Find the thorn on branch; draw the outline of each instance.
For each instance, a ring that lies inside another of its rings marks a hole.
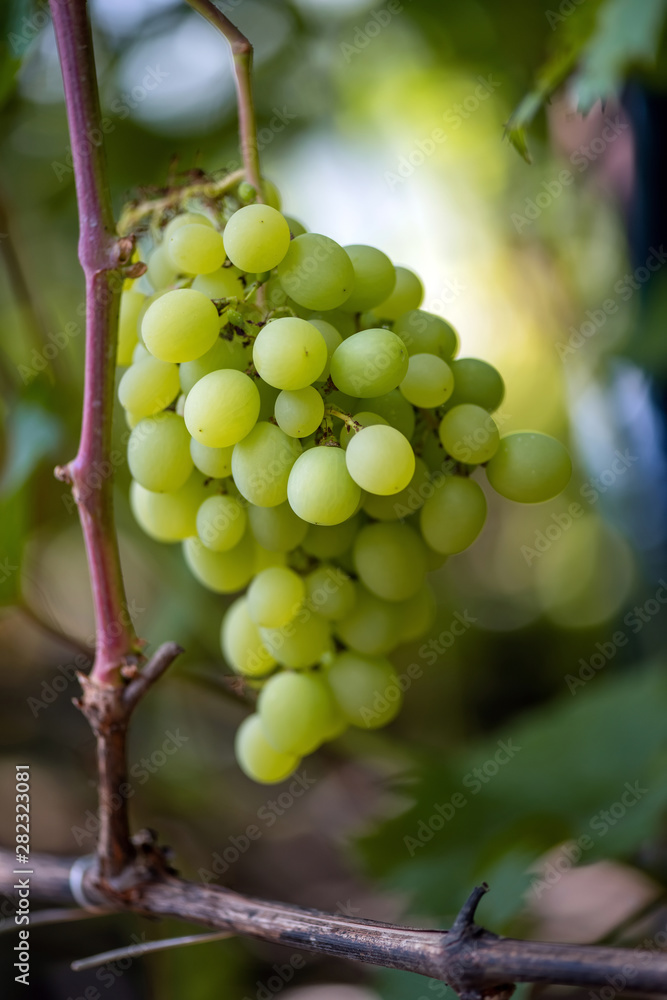
[[[129,279],[137,279],[147,272],[147,265],[141,261],[133,262],[122,269],[123,277]]]
[[[479,886],[475,887],[461,908],[444,941],[445,960],[444,977],[449,985],[458,993],[461,1000],[509,1000],[515,989],[514,983],[503,983],[490,986],[483,967],[479,967],[475,950],[476,941],[484,936],[493,936],[488,932],[474,923],[474,916],[480,901],[489,889],[488,883],[483,883]]]
[[[70,465],[70,462],[69,464],[56,466],[54,469],[54,474],[55,478],[62,482],[72,485],[73,481]]]
[[[474,925],[474,916],[478,906],[482,898],[489,890],[489,885],[485,882],[480,886],[475,887],[466,901],[461,908],[449,932],[454,937],[463,938],[470,933]]]

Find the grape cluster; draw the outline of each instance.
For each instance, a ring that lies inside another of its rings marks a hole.
[[[475,358],[456,358],[459,337],[446,320],[419,309],[424,291],[418,277],[369,245],[342,246],[280,214],[276,190],[267,188],[270,204],[251,203],[243,184],[235,200],[180,213],[152,228],[146,275],[122,292],[118,362],[126,367],[117,391],[131,430],[128,447],[132,510],[144,532],[163,543],[181,542],[187,567],[204,586],[223,595],[248,589],[230,605],[222,622],[221,638],[224,660],[258,692],[257,711],[242,723],[236,737],[236,758],[247,775],[263,783],[287,778],[304,756],[351,725],[371,729],[388,723],[401,707],[401,686],[387,655],[398,645],[422,636],[433,621],[436,606],[426,575],[476,540],[486,519],[486,496],[472,473],[481,465],[495,491],[517,502],[541,502],[561,492],[570,477],[570,460],[562,443],[538,432],[501,435],[492,415],[503,399],[504,383],[495,368]]]

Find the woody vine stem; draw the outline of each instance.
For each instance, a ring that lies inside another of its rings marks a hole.
[[[182,650],[174,643],[165,643],[147,662],[128,615],[113,510],[113,484],[110,457],[118,308],[124,277],[139,275],[144,266],[130,264],[134,242],[129,224],[116,233],[103,147],[87,143],[86,137],[99,128],[101,116],[86,0],[50,0],[64,83],[80,222],[79,255],[86,282],[86,357],[82,430],[77,456],[55,473],[70,485],[77,503],[87,552],[96,618],[96,652],[90,675],[79,675],[83,693],[78,703],[95,733],[97,744],[100,829],[95,862],[31,855],[33,901],[175,917],[200,925],[378,965],[411,971],[449,982],[466,1000],[509,996],[516,981],[599,987],[621,976],[639,993],[667,993],[667,954],[602,947],[546,944],[500,938],[474,924],[474,912],[487,886],[475,889],[450,931],[412,929],[330,915],[245,897],[222,887],[190,883],[175,876],[153,836],[146,832],[131,838],[125,797],[120,790],[127,779],[126,738],[131,712]],[[251,87],[252,48],[249,42],[209,0],[187,0],[192,7],[216,26],[231,45],[237,84],[243,175],[262,197]],[[16,880],[14,855],[0,850],[0,891],[9,895]],[[232,184],[232,177],[220,181],[219,191]],[[122,219],[139,218],[130,211]]]

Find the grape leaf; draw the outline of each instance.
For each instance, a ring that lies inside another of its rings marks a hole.
[[[39,464],[46,456],[54,454],[61,440],[61,426],[57,418],[33,400],[24,400],[16,405],[7,420],[6,433],[6,461],[0,481],[0,606],[14,603],[20,595],[20,568],[22,552],[29,521],[28,513],[30,501],[27,487],[28,481]]]
[[[596,676],[586,688],[515,721],[493,742],[485,742],[442,760],[436,753],[424,754],[415,775],[407,775],[401,791],[414,798],[414,806],[359,842],[369,870],[383,877],[389,886],[409,894],[414,910],[440,920],[446,927],[475,883],[496,878],[499,891],[496,900],[492,891],[484,902],[485,912],[497,928],[519,912],[528,882],[527,868],[550,849],[568,839],[587,836],[591,842],[580,858],[585,863],[605,857],[627,858],[642,840],[656,834],[667,799],[667,787],[662,776],[667,744],[663,721],[667,708],[667,679],[662,669],[655,667],[603,678]]]
[[[605,100],[618,93],[625,77],[631,69],[641,66],[653,66],[656,60],[664,19],[667,12],[667,0],[642,0],[641,4],[633,0],[608,0],[599,13],[597,28],[582,53],[581,67],[574,78],[574,89],[579,109],[586,114],[598,100]]]

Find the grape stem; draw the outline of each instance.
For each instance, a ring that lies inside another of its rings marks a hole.
[[[356,432],[360,431],[363,426],[350,415],[333,406],[325,406],[325,414],[337,417],[343,421],[346,425]]]
[[[253,48],[248,38],[209,0],[187,0],[191,7],[205,18],[222,33],[229,44],[233,58],[239,118],[239,132],[241,152],[246,180],[255,188],[258,203],[264,202],[259,159],[255,110],[253,101],[251,76],[252,70]]]
[[[233,172],[216,181],[208,180],[176,188],[157,198],[148,199],[126,206],[120,217],[118,224],[118,233],[122,236],[132,233],[144,218],[151,215],[155,220],[170,209],[180,207],[190,199],[213,199],[218,197],[236,186],[245,176],[245,170],[241,169]]]

